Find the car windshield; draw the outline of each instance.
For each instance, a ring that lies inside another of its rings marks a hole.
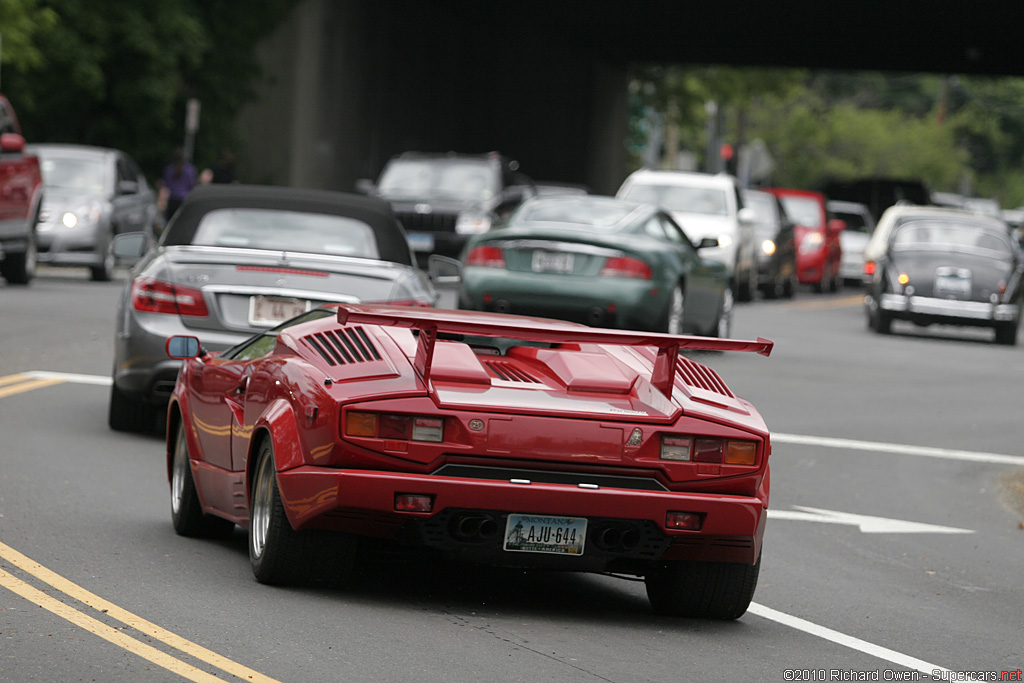
[[[497,168],[487,160],[463,159],[425,159],[421,160],[393,160],[386,168],[379,181],[380,194],[391,197],[426,198],[449,199],[459,201],[487,201],[500,191]]]
[[[379,252],[374,233],[370,226],[359,220],[343,216],[273,209],[232,208],[212,210],[201,218],[191,243],[196,245],[277,250],[379,259]]]
[[[93,194],[103,194],[107,188],[107,178],[106,167],[101,158],[68,157],[47,155],[40,157],[41,172],[44,184],[48,188],[54,188],[80,190]]]
[[[796,223],[802,226],[818,229],[822,227],[822,217],[821,206],[817,200],[812,197],[788,195],[780,198],[787,213]]]
[[[728,216],[728,195],[724,189],[668,184],[633,183],[627,189],[622,197],[635,202],[655,204],[670,212],[681,212],[724,216]]]
[[[998,229],[987,226],[938,221],[913,221],[898,226],[892,237],[892,247],[894,251],[930,250],[953,251],[969,251],[981,253],[991,258],[1008,259],[1012,258],[1012,247],[1008,234],[1004,234]]]
[[[514,218],[512,222],[552,222],[573,224],[599,230],[612,230],[627,216],[638,207],[635,205],[612,201],[596,201],[563,201],[541,202],[525,205],[520,213]]]

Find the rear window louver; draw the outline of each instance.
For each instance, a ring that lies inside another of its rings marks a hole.
[[[345,328],[312,334],[303,338],[303,342],[315,351],[331,366],[381,360],[381,356],[361,327]]]
[[[677,362],[677,371],[685,384],[689,386],[717,393],[732,398],[736,398],[715,371],[705,366],[680,356]]]
[[[485,360],[483,364],[489,372],[499,379],[507,381],[533,383],[539,383],[539,380],[507,361]]]

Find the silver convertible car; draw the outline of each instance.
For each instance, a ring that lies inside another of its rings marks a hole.
[[[164,349],[168,336],[179,334],[197,336],[207,351],[220,351],[323,303],[382,302],[426,307],[435,305],[439,294],[426,274],[416,267],[403,229],[385,200],[336,192],[279,187],[230,184],[200,186],[192,191],[161,235],[159,242],[145,253],[145,233],[118,236],[113,247],[118,257],[137,260],[118,304],[112,385],[108,417],[109,427],[119,431],[158,430],[181,363],[167,357]]]

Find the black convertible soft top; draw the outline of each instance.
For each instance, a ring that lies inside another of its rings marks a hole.
[[[163,246],[191,245],[198,225],[204,215],[214,210],[229,208],[252,208],[285,210],[343,216],[359,220],[369,225],[375,233],[381,260],[410,265],[414,263],[403,228],[387,202],[374,197],[332,191],[276,186],[229,184],[198,185],[188,195],[162,234],[160,242]]]

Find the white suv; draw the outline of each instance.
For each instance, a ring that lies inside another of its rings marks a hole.
[[[624,181],[615,196],[632,201],[655,204],[669,212],[695,245],[707,237],[718,239],[718,246],[702,249],[702,256],[724,263],[729,270],[730,280],[734,293],[739,300],[749,300],[756,294],[758,277],[755,253],[754,225],[756,217],[752,209],[744,207],[738,181],[731,175],[642,169],[634,172]]]

